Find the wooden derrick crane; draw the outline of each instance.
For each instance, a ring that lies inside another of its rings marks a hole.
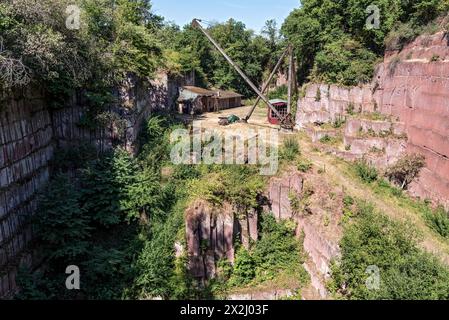
[[[294,124],[292,120],[291,110],[292,96],[293,59],[293,48],[290,44],[283,53],[265,85],[263,87],[261,92],[257,87],[242,70],[226,53],[204,28],[200,24],[201,20],[195,18],[192,22],[192,26],[198,28],[208,39],[223,56],[226,60],[240,75],[258,96],[257,100],[247,115],[243,120],[245,123],[249,120],[258,104],[261,100],[265,103],[279,119],[281,124],[281,128],[293,130]],[[270,102],[265,93],[268,88],[270,83],[287,55],[288,54],[290,55],[289,72],[289,94],[288,113],[286,116],[282,116],[274,106]]]

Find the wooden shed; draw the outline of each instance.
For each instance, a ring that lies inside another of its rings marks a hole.
[[[180,92],[178,100],[177,99],[179,108],[178,110],[180,114],[200,114],[209,110],[213,109],[215,92],[202,88],[191,86],[185,86],[180,88]]]
[[[179,109],[179,113],[184,114],[200,114],[206,112],[216,112],[232,108],[239,107],[242,105],[242,95],[231,91],[219,90],[210,90],[198,87],[190,86],[185,86],[180,89],[180,94],[178,99]]]

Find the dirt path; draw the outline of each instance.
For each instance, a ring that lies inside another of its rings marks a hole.
[[[314,146],[306,137],[301,140],[301,145],[304,155],[310,159],[315,165],[325,169],[327,175],[335,185],[342,187],[350,195],[357,198],[363,199],[373,204],[378,210],[383,212],[395,220],[411,222],[421,234],[423,239],[419,244],[423,249],[439,257],[445,264],[449,265],[449,243],[432,231],[425,223],[422,217],[412,210],[402,207],[399,200],[388,198],[376,193],[367,185],[349,176],[348,172],[349,168],[347,163],[335,158],[334,156],[318,152],[314,152]]]

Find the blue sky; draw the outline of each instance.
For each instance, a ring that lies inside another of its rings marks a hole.
[[[182,27],[194,18],[198,18],[207,21],[215,21],[222,22],[232,18],[245,23],[247,27],[259,32],[262,28],[266,20],[272,19],[276,19],[280,28],[284,20],[293,9],[299,7],[299,0],[152,0],[153,8],[154,13],[164,16],[166,20],[173,21]]]

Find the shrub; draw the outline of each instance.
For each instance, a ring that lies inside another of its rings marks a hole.
[[[435,54],[431,57],[430,62],[438,62],[440,60],[440,56]]]
[[[274,90],[269,92],[268,94],[268,98],[271,99],[280,99],[287,100],[288,96],[288,87],[287,85],[283,85],[278,87]]]
[[[299,242],[295,237],[296,224],[289,223],[287,220],[278,224],[272,215],[265,215],[262,217],[261,230],[261,236],[253,251],[253,257],[256,267],[256,274],[259,281],[271,280],[277,276],[280,271],[285,270],[290,270],[301,263],[300,248]]]
[[[346,123],[346,119],[344,117],[338,116],[333,122],[332,124],[333,128],[337,129],[342,128],[345,123]]]
[[[371,183],[377,180],[378,176],[378,174],[377,170],[366,161],[366,159],[362,159],[355,162],[355,169],[358,175],[362,180],[363,181],[367,183]]]
[[[297,139],[293,137],[289,137],[284,141],[283,146],[280,153],[281,153],[281,158],[288,161],[293,161],[299,154],[300,156],[300,148],[299,143]]]
[[[232,277],[230,281],[230,285],[245,285],[249,283],[254,279],[256,275],[255,268],[255,262],[250,253],[242,246],[237,252],[236,256],[233,270]]]
[[[355,108],[354,103],[350,102],[352,103],[349,103],[346,109],[346,112],[350,115],[354,115],[355,113]]]
[[[81,208],[81,194],[70,181],[67,175],[60,174],[55,179],[51,181],[47,188],[40,198],[40,203],[38,212],[33,219],[34,226],[36,231],[37,238],[41,241],[45,254],[51,259],[72,261],[86,254],[89,250],[88,241],[91,229],[89,225],[90,220],[85,210]]]
[[[449,238],[449,213],[442,207],[438,207],[436,211],[429,210],[425,212],[425,217],[429,226],[439,234],[443,237],[448,238]]]
[[[375,300],[409,300],[447,299],[449,295],[449,270],[439,260],[427,253],[422,252],[417,246],[416,232],[410,225],[394,222],[383,214],[375,212],[372,206],[366,205],[361,205],[354,223],[347,225],[343,238],[340,243],[342,251],[341,259],[332,265],[332,279],[329,284],[329,288],[337,297],[356,300],[362,299]],[[379,289],[368,289],[366,282],[370,274],[366,272],[371,265],[379,268],[380,284]]]
[[[254,285],[272,280],[284,273],[293,276],[295,281],[304,282],[306,277],[305,271],[301,265],[303,262],[303,258],[301,250],[301,243],[295,237],[296,224],[292,221],[285,221],[278,223],[272,214],[262,214],[260,223],[261,231],[259,241],[254,244],[250,251],[242,247],[237,252],[233,271],[228,284],[235,287],[239,287],[251,284]]]
[[[410,154],[412,155],[407,155],[400,159],[397,163],[387,169],[386,175],[391,181],[399,186],[404,190],[408,188],[408,187],[419,174],[425,165],[425,157],[421,155],[415,154]]]
[[[300,172],[306,173],[310,171],[312,169],[313,165],[309,160],[303,159],[301,159],[298,161],[297,168]]]
[[[336,145],[337,144],[341,141],[341,137],[334,137],[326,134],[325,136],[320,139],[320,142],[324,144],[332,145]]]
[[[388,50],[401,50],[405,45],[413,40],[418,35],[416,28],[410,23],[400,23],[397,27],[391,31],[385,39],[385,45]]]

